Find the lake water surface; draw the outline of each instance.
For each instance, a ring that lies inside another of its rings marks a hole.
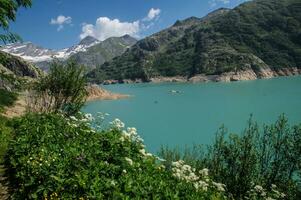
[[[247,81],[226,83],[207,83],[191,84],[187,83],[141,84],[133,84],[115,85],[103,86],[107,89],[114,92],[132,95],[132,98],[110,101],[99,101],[89,102],[82,111],[94,114],[98,112],[110,113],[106,120],[111,121],[116,118],[120,119],[130,127],[136,127],[140,135],[144,138],[147,149],[155,153],[158,151],[161,145],[178,146],[182,146],[196,144],[208,144],[212,143],[217,129],[223,124],[232,132],[241,133],[250,115],[253,114],[253,118],[261,124],[275,122],[280,114],[285,113],[288,117],[291,124],[301,123],[301,76],[294,77],[286,77],[264,80]],[[178,91],[181,93],[171,93],[172,90]]]

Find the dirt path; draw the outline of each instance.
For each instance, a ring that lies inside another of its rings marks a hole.
[[[6,107],[4,113],[3,111],[3,116],[8,117],[6,118],[11,118],[20,116],[24,114],[26,110],[26,104],[24,95],[20,94],[17,101],[16,101],[14,105],[10,107]]]
[[[9,185],[6,177],[4,176],[5,172],[6,169],[5,169],[4,165],[0,165],[0,200],[5,200],[9,199],[9,190],[8,185]]]

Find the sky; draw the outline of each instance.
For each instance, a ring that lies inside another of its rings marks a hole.
[[[104,40],[110,37],[116,36],[117,37],[127,34],[140,39],[170,26],[178,20],[182,20],[191,16],[202,17],[214,10],[222,7],[233,8],[246,0],[33,0],[33,6],[27,10],[23,8],[18,11],[16,22],[12,22],[10,26],[10,31],[17,33],[22,37],[24,41],[30,41],[42,47],[53,49],[60,49],[68,47],[78,43],[83,38],[87,36],[92,36],[100,40]]]

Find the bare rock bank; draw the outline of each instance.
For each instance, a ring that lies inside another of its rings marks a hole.
[[[268,67],[263,67],[257,70],[254,70],[250,68],[234,72],[227,72],[217,75],[209,75],[201,74],[190,77],[181,76],[167,77],[160,76],[151,78],[147,81],[144,81],[140,79],[132,80],[128,80],[128,79],[120,81],[116,80],[106,80],[103,84],[112,84],[135,83],[150,82],[154,83],[173,82],[184,83],[188,82],[192,83],[209,82],[224,82],[241,81],[261,79],[267,79],[275,77],[284,76],[292,76],[301,74],[301,68],[290,68],[272,69]]]
[[[120,99],[127,98],[130,96],[128,95],[121,94],[115,93],[113,93],[102,88],[97,85],[91,85],[86,88],[88,93],[88,97],[87,99],[88,101],[99,100],[115,100]]]

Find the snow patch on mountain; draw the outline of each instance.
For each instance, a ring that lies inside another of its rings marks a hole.
[[[34,44],[30,42],[22,43],[18,43],[10,44],[0,48],[3,51],[22,58],[26,60],[31,62],[36,63],[47,61],[50,61],[56,58],[56,59],[65,60],[69,58],[70,56],[75,54],[79,52],[83,52],[87,51],[87,49],[99,43],[100,43],[100,41],[96,39],[89,36],[85,38],[80,42],[80,43],[69,48],[65,48],[60,50],[54,50],[41,47]]]

